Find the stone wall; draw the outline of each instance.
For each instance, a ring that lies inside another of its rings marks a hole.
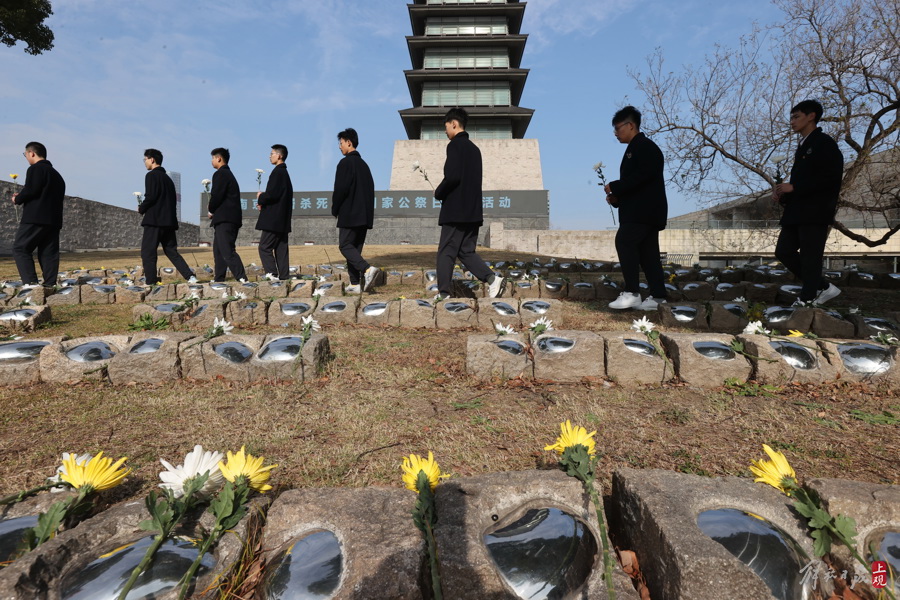
[[[483,160],[483,190],[544,190],[538,139],[518,139],[492,140],[480,139],[474,141],[481,151]],[[399,140],[395,142],[390,183],[390,190],[420,189],[424,183],[421,172],[413,170],[413,164],[417,161],[428,174],[431,181],[436,187],[441,182],[448,140]]]
[[[141,218],[137,211],[76,197],[65,196],[63,228],[60,237],[60,246],[62,251],[110,248],[139,248],[142,235]],[[11,255],[13,241],[18,227],[15,206],[9,201],[17,186],[8,182],[0,182],[0,255]],[[199,227],[193,224],[181,223],[178,233],[179,246],[195,246],[199,240]],[[20,218],[24,208],[20,206],[18,210]]]
[[[503,223],[491,223],[487,245],[493,249],[514,251],[561,257],[575,257],[595,260],[618,261],[615,245],[616,230],[577,231],[512,229],[505,227]],[[702,256],[756,255],[773,256],[778,230],[724,229],[668,229],[660,232],[660,251],[672,254],[692,254],[695,262]],[[894,235],[886,244],[871,248],[851,240],[839,232],[832,231],[826,247],[826,255],[873,256],[900,256],[900,235]],[[886,233],[887,229],[870,229],[863,232],[871,238],[879,238]]]

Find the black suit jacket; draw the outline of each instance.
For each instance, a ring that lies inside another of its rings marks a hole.
[[[260,207],[260,212],[255,229],[272,232],[285,233],[291,231],[291,219],[293,207],[293,186],[285,163],[283,163],[275,166],[268,180],[266,190],[257,198],[257,203]]]
[[[215,172],[212,179],[212,186],[208,208],[208,212],[213,214],[211,225],[214,226],[220,223],[232,223],[240,227],[242,223],[242,211],[240,199],[240,191],[238,183],[228,165],[224,165]]]
[[[447,146],[447,156],[444,168],[444,178],[434,192],[434,197],[443,201],[439,217],[439,225],[462,223],[483,225],[482,158],[479,148],[469,139],[469,134],[463,131],[455,135]]]
[[[175,229],[178,229],[176,207],[177,201],[174,183],[161,165],[147,172],[145,179],[145,197],[143,202],[139,205],[138,212],[144,216],[140,225]]]
[[[65,183],[63,179],[48,160],[43,159],[30,166],[26,172],[26,178],[25,183],[16,197],[15,204],[24,206],[21,223],[51,226],[61,229],[63,221],[63,205],[65,193]]]
[[[369,229],[373,229],[374,213],[374,181],[367,163],[362,159],[358,151],[353,151],[344,156],[337,166],[332,203],[332,215],[338,218],[336,226],[340,228],[352,228],[365,227]]]
[[[821,128],[816,128],[798,148],[791,170],[790,183],[794,186],[794,191],[781,197],[780,203],[784,205],[784,211],[781,221],[781,225],[831,225],[834,221],[842,182],[844,158],[835,140],[823,132]]]
[[[667,215],[667,201],[664,174],[664,157],[659,147],[642,133],[638,133],[628,144],[620,166],[620,179],[609,184],[619,212],[620,223],[626,223],[650,225],[658,230],[665,230]]]

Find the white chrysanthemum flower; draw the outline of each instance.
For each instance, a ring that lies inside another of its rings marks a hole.
[[[311,316],[302,317],[301,323],[303,328],[309,327],[311,331],[319,331],[321,328],[320,324]]]
[[[121,284],[126,287],[129,287],[135,284],[134,283],[132,280],[128,279],[123,279],[122,281],[121,279]]]
[[[712,283],[719,282],[718,277],[712,276],[706,278],[706,281]]]
[[[505,335],[514,334],[515,330],[513,326],[500,324],[495,324],[495,332],[499,335]]]
[[[638,320],[634,320],[632,325],[632,329],[637,332],[647,334],[654,330],[655,326],[652,322],[650,322],[646,316],[645,316]]]
[[[267,280],[268,281],[274,281],[278,280],[278,277],[271,273],[266,273],[263,278]]]
[[[320,297],[325,296],[326,292],[325,290],[321,289],[317,289],[312,292],[312,296],[315,297]]]
[[[415,171],[419,170],[420,166],[420,163],[417,161],[415,161],[412,166],[413,167],[413,171]]]
[[[88,454],[75,455],[74,453],[62,453],[62,461],[61,465],[57,467],[56,475],[47,479],[47,483],[58,483],[59,485],[48,490],[53,493],[59,493],[71,489],[69,485],[63,483],[62,479],[62,475],[68,475],[65,465],[65,461],[69,460],[74,457],[77,465],[84,465],[92,459],[94,455]]]
[[[185,456],[184,463],[175,467],[163,459],[159,459],[161,463],[167,470],[160,473],[159,476],[163,483],[158,485],[163,488],[171,490],[177,498],[183,496],[185,484],[195,477],[200,476],[208,472],[209,476],[202,488],[198,491],[199,495],[207,496],[222,486],[224,482],[224,478],[218,466],[219,462],[225,457],[221,452],[213,451],[204,451],[201,445],[195,445],[194,449]]]
[[[593,165],[592,169],[595,171],[600,170],[598,169],[602,169],[606,166],[601,162],[599,162],[594,165]]]
[[[771,156],[771,161],[775,164],[779,164],[783,162],[787,159],[786,155],[780,154],[776,155]]]
[[[768,335],[772,332],[764,328],[761,321],[751,321],[745,328],[743,332],[745,334],[749,334]]]
[[[545,317],[541,317],[529,325],[529,329],[536,332],[539,328],[542,332],[545,331],[549,331],[553,329],[552,324],[552,320]]]
[[[199,294],[195,291],[192,291],[190,295],[186,298],[189,300],[200,300],[201,298]]]
[[[227,300],[228,299],[232,297],[227,293],[229,292],[223,292],[222,294],[222,298]]]
[[[256,168],[255,171],[260,174],[264,173],[264,170],[262,169]]]
[[[132,193],[136,198],[140,199],[143,193],[136,191]]]
[[[213,327],[215,329],[222,328],[223,334],[227,334],[234,329],[234,326],[224,319],[219,319],[217,316],[214,320]]]
[[[738,303],[744,303],[746,302],[746,298],[742,296],[739,296],[733,300],[733,302]]]
[[[317,277],[317,282],[321,283],[325,283],[328,280],[326,276],[322,275],[321,275]]]
[[[235,297],[239,300],[246,300],[248,297],[245,293],[241,292],[237,292],[235,295]]]
[[[853,306],[848,309],[849,314],[856,314],[860,313],[860,308],[857,306]]]

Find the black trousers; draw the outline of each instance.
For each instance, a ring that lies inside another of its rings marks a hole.
[[[452,294],[452,279],[454,264],[458,258],[464,267],[482,282],[487,282],[494,274],[475,251],[480,225],[474,224],[463,223],[459,224],[445,224],[441,226],[441,232],[437,255],[437,261],[436,268],[439,293],[448,296]]]
[[[153,285],[159,282],[157,267],[157,247],[162,244],[163,252],[184,279],[188,279],[194,274],[177,249],[176,229],[172,228],[164,228],[152,226],[144,226],[141,247],[141,258],[147,285]]]
[[[290,278],[289,267],[289,247],[288,242],[289,236],[289,232],[275,232],[262,230],[261,234],[258,249],[261,262],[266,273],[275,275],[282,280],[286,280]]]
[[[60,228],[52,225],[45,225],[20,223],[13,244],[12,251],[18,272],[24,284],[35,284],[39,283],[32,255],[37,249],[37,256],[43,275],[43,286],[51,287],[56,285],[59,267],[59,238]]]
[[[213,252],[214,256],[214,280],[218,282],[225,280],[227,270],[230,269],[233,277],[237,280],[246,279],[246,273],[240,257],[235,250],[238,233],[241,226],[233,223],[223,222],[214,226]]]
[[[777,259],[791,272],[802,281],[802,288],[799,299],[805,301],[811,301],[815,299],[821,289],[825,288],[822,277],[822,266],[825,247],[830,231],[830,225],[783,225],[776,245],[775,254]]]
[[[371,265],[362,257],[361,253],[364,246],[368,229],[365,227],[347,228],[340,227],[339,230],[339,250],[346,260],[351,285],[358,285],[361,281],[361,277]]]
[[[659,230],[649,225],[633,223],[621,223],[615,238],[615,243],[625,284],[625,291],[640,294],[639,273],[642,269],[647,280],[650,293],[654,298],[661,299],[666,298],[665,281],[660,257],[659,242]]]

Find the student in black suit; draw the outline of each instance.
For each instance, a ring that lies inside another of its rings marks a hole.
[[[444,167],[444,177],[434,192],[434,197],[442,202],[439,218],[441,232],[436,261],[437,279],[439,292],[435,299],[440,300],[451,296],[453,267],[457,258],[477,278],[488,285],[489,297],[498,297],[503,290],[504,278],[495,274],[475,252],[479,229],[483,224],[482,157],[479,149],[470,139],[465,130],[469,116],[464,109],[456,107],[449,110],[445,116],[445,132],[450,141],[447,147],[447,156]]]
[[[24,185],[20,191],[12,196],[12,203],[24,206],[23,214],[12,247],[15,262],[24,286],[34,287],[39,285],[32,255],[36,248],[43,277],[43,287],[56,286],[59,266],[59,237],[63,219],[63,204],[65,192],[65,182],[46,157],[46,149],[43,144],[29,141],[23,154],[29,164]]]
[[[285,163],[288,153],[286,146],[280,144],[272,145],[269,157],[270,163],[276,165],[269,177],[266,190],[257,194],[257,208],[260,212],[255,229],[262,231],[258,249],[262,265],[266,273],[275,275],[282,280],[290,279],[289,264],[289,234],[291,230],[291,218],[293,206],[293,186]]]
[[[237,236],[242,224],[242,212],[239,185],[229,167],[230,153],[228,149],[218,148],[211,151],[211,162],[216,171],[212,179],[212,186],[208,208],[208,214],[215,231],[213,244],[214,264],[214,281],[220,282],[225,280],[227,268],[231,270],[233,276],[240,281],[246,281],[246,273],[241,260],[235,249]]]
[[[338,134],[339,148],[344,158],[337,164],[332,204],[332,215],[338,218],[336,225],[339,229],[339,250],[346,260],[351,286],[348,291],[355,292],[368,291],[374,283],[379,269],[369,264],[361,255],[368,231],[373,228],[374,214],[374,182],[369,168],[356,149],[358,145],[358,134],[354,129],[348,128]]]
[[[640,131],[641,113],[632,106],[626,106],[615,113],[612,121],[615,135],[619,142],[627,145],[620,168],[620,179],[606,184],[607,202],[618,209],[620,224],[615,241],[626,289],[608,307],[615,309],[635,308],[646,311],[655,310],[658,304],[666,301],[665,281],[660,258],[659,231],[666,229],[667,201],[664,178],[664,157],[658,146]],[[642,301],[640,296],[639,271],[644,271],[651,295]]]
[[[777,185],[772,198],[785,207],[781,222],[782,227],[774,254],[803,283],[797,305],[822,304],[840,294],[840,289],[822,280],[822,265],[825,246],[836,212],[842,182],[844,158],[836,142],[816,126],[823,113],[823,106],[815,100],[804,100],[791,109],[790,124],[793,131],[801,136],[791,170],[790,182]]]
[[[160,281],[157,272],[157,249],[161,244],[165,254],[183,277],[189,281],[197,281],[193,273],[177,249],[176,231],[179,227],[176,214],[177,197],[174,184],[162,166],[163,156],[158,149],[147,149],[144,153],[144,163],[148,172],[145,177],[145,190],[144,199],[138,207],[138,212],[143,215],[141,225],[143,229],[141,257],[147,285],[154,285]]]

